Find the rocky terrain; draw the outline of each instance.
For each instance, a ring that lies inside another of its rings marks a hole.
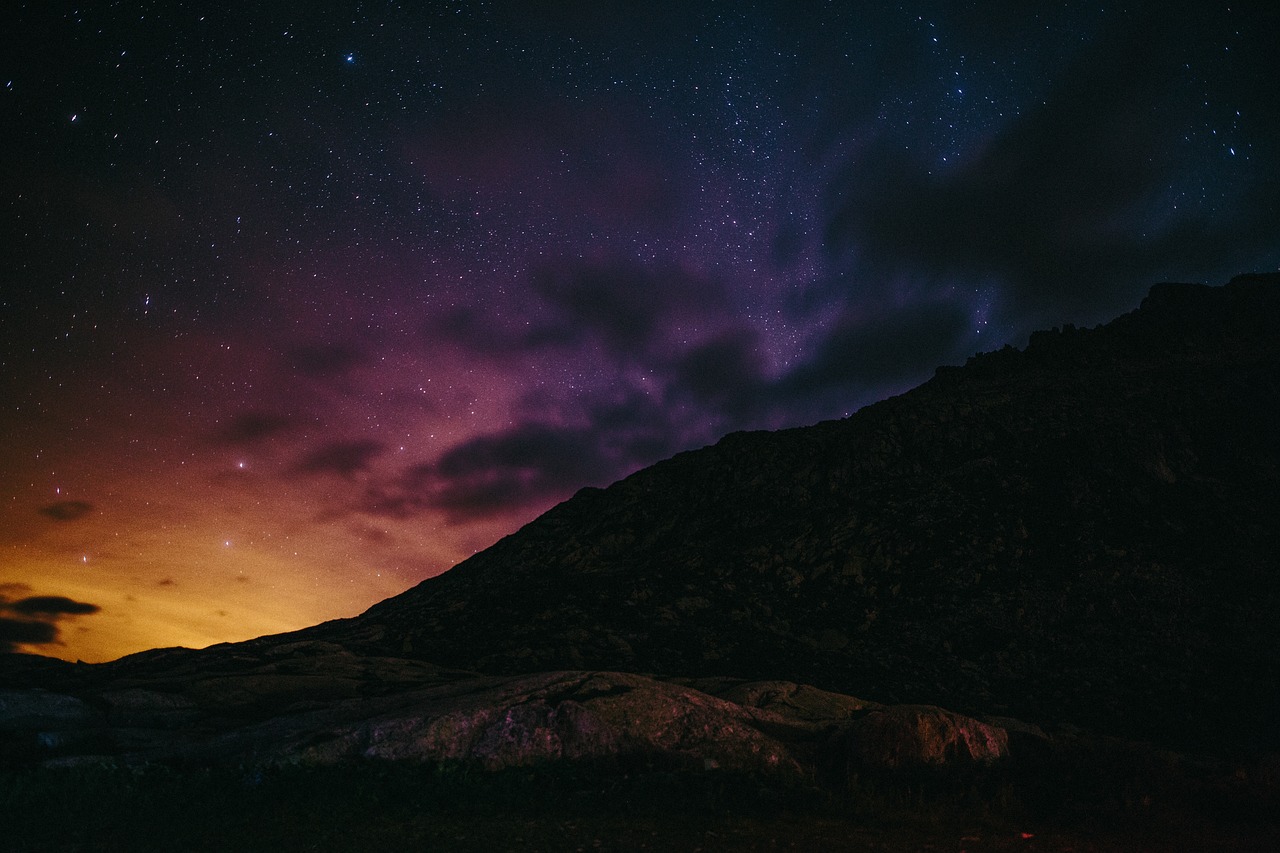
[[[560,671],[495,676],[448,669],[411,659],[356,653],[334,643],[283,636],[194,651],[158,650],[105,665],[59,666],[20,656],[7,661],[8,687],[0,690],[0,809],[7,850],[269,850],[506,849],[755,849],[919,850],[957,842],[974,851],[1268,850],[1280,837],[1273,821],[1277,762],[1264,756],[1234,761],[1191,756],[1068,728],[1048,729],[1006,717],[971,717],[931,705],[885,705],[796,683],[716,677],[658,678],[624,672]]]
[[[886,780],[975,792],[1068,811],[1181,809],[1189,802],[1225,804],[1247,823],[1275,805],[1280,692],[1280,357],[1280,275],[1239,277],[1223,287],[1156,285],[1139,309],[1097,329],[1037,333],[1026,349],[988,353],[844,420],[780,432],[741,433],[643,470],[606,489],[587,489],[458,567],[356,616],[290,634],[201,650],[163,649],[93,666],[15,654],[0,660],[0,766],[15,768],[235,768],[339,767],[367,761],[499,771],[569,764],[620,778],[655,772],[745,778],[772,789],[821,791],[841,802]]]
[[[753,682],[722,678],[662,680],[620,672],[547,672],[509,676],[486,676],[444,669],[417,661],[357,655],[329,642],[254,642],[171,659],[151,657],[145,666],[119,667],[107,677],[95,667],[66,692],[32,689],[0,690],[0,729],[8,761],[70,766],[102,761],[212,766],[328,765],[356,759],[473,763],[490,770],[561,760],[640,766],[761,772],[793,782],[814,774],[823,762],[886,769],[961,764],[989,764],[1009,756],[1010,735],[1046,739],[1033,727],[1006,721],[982,722],[930,706],[885,706],[788,682]]]

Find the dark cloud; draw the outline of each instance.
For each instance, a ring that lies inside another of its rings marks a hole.
[[[722,431],[750,426],[775,396],[764,376],[759,336],[736,319],[720,282],[676,269],[653,269],[628,261],[585,263],[577,261],[548,262],[531,273],[532,291],[539,303],[520,323],[508,323],[470,307],[455,308],[427,328],[433,340],[444,337],[479,355],[509,357],[554,347],[579,356],[594,349],[612,357],[596,365],[596,373],[612,380],[559,402],[530,395],[516,424],[506,430],[473,436],[432,461],[414,466],[393,482],[371,485],[361,508],[373,514],[401,517],[439,510],[455,522],[546,506],[586,485],[603,485],[681,449],[714,439]]]
[[[800,365],[778,383],[776,391],[785,396],[802,396],[820,393],[828,389],[853,387],[865,389],[926,377],[933,368],[961,355],[969,338],[966,332],[969,320],[961,308],[949,303],[936,303],[866,319],[850,316],[835,327],[810,359]]]
[[[59,634],[57,623],[66,618],[97,613],[101,608],[93,604],[81,602],[62,596],[29,596],[11,601],[6,594],[16,591],[28,591],[27,585],[9,584],[0,588],[0,652],[14,652],[24,645],[44,645],[57,643]]]
[[[687,395],[700,403],[739,419],[747,418],[763,403],[766,390],[757,336],[747,329],[735,329],[689,350],[678,358],[671,370],[671,387],[679,394]]]
[[[641,393],[629,393],[614,399],[597,400],[587,408],[586,415],[589,426],[586,431],[592,436],[592,442],[598,449],[595,454],[610,461],[611,475],[606,479],[614,479],[644,465],[653,463],[687,446],[690,439],[672,419],[671,412],[652,397]]]
[[[49,622],[14,619],[0,616],[0,652],[16,652],[19,646],[26,644],[35,645],[44,645],[56,642],[58,635],[58,628]]]
[[[329,378],[339,375],[364,361],[365,357],[362,352],[351,346],[339,344],[312,344],[296,347],[289,352],[289,363],[296,370],[306,375],[318,378]]]
[[[1198,218],[1191,203],[1180,213],[1168,197],[1170,178],[1188,152],[1182,129],[1168,122],[1167,81],[1184,73],[1185,52],[1172,48],[1167,37],[1171,16],[1136,15],[1080,53],[1056,78],[1043,98],[958,165],[923,159],[905,139],[884,138],[862,150],[833,186],[836,203],[826,232],[829,247],[853,256],[862,279],[889,284],[902,275],[962,282],[998,282],[1010,313],[1034,325],[1063,315],[1098,321],[1133,306],[1147,285],[1166,270],[1204,268],[1207,260],[1237,254],[1240,232],[1212,227]],[[1268,221],[1277,222],[1274,206]],[[1274,186],[1266,194],[1275,202]]]
[[[529,273],[528,282],[532,301],[516,309],[509,305],[463,304],[432,315],[424,324],[425,339],[431,347],[447,342],[465,349],[468,354],[497,359],[514,358],[538,350],[559,350],[559,356],[572,357],[597,346],[623,363],[664,355],[677,329],[712,329],[727,318],[727,297],[722,283],[675,268],[652,268],[627,260],[584,261],[572,259],[544,262]]]
[[[374,458],[383,452],[385,445],[381,442],[370,440],[353,440],[351,441],[337,441],[322,446],[302,458],[296,467],[297,471],[308,474],[334,474],[350,479],[360,472],[367,471]]]
[[[233,416],[230,421],[219,433],[219,440],[225,443],[235,445],[246,444],[286,432],[298,425],[297,418],[282,414],[269,412],[254,411],[240,413]]]
[[[562,341],[595,339],[615,355],[630,357],[651,354],[679,324],[694,325],[724,310],[726,303],[723,287],[716,281],[672,268],[650,269],[626,262],[587,264],[575,262],[561,265],[546,265],[533,273],[533,289],[547,304],[556,318],[542,334],[546,340]]]
[[[40,513],[54,520],[64,522],[77,520],[89,514],[93,509],[93,504],[84,501],[71,500],[54,503],[39,509]]]
[[[536,503],[608,477],[611,467],[589,431],[536,424],[520,425],[506,432],[477,436],[449,450],[434,463],[412,472],[412,477],[431,490],[433,504],[455,518],[483,516]]]
[[[405,517],[432,510],[444,513],[453,523],[546,507],[587,485],[604,485],[681,447],[679,432],[657,404],[633,394],[613,401],[599,401],[584,408],[584,424],[570,426],[530,420],[505,430],[476,436],[452,447],[435,460],[410,467],[396,481],[370,489],[361,508],[370,514]]]
[[[78,602],[63,596],[33,596],[15,601],[7,605],[7,609],[14,613],[31,616],[49,616],[56,617],[64,615],[84,615],[98,612],[101,608],[96,605],[82,602]]]

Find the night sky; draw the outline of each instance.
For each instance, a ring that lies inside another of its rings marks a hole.
[[[737,429],[792,426],[840,416],[927,379],[935,366],[1025,339],[1036,327],[1097,324],[1134,307],[1157,280],[1223,282],[1236,273],[1280,269],[1280,85],[1274,4],[1204,4],[1185,14],[1175,4],[739,3],[268,2],[233,4],[38,1],[5,5],[0,24],[0,647],[94,661],[160,645],[205,646],[345,617],[448,568],[566,497]]]

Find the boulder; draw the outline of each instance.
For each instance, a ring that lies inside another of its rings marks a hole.
[[[97,717],[94,711],[77,697],[35,688],[0,690],[0,731],[8,731],[33,728],[64,728],[88,724]]]
[[[883,770],[892,770],[944,766],[988,765],[1009,757],[1009,732],[1005,728],[992,725],[933,706],[923,705],[899,705],[872,710],[851,723],[843,732],[846,752],[854,765]]]
[[[462,761],[493,769],[562,760],[585,762],[620,762],[677,767],[717,767],[778,775],[799,775],[802,770],[785,743],[760,731],[760,713],[687,687],[624,673],[555,672],[505,678],[477,678],[427,689],[404,697],[394,708],[368,718],[341,720],[325,726],[316,718],[270,722],[264,731],[248,732],[246,740],[275,742],[259,759],[272,763],[332,763],[361,758],[425,761]],[[297,730],[293,736],[282,737],[281,725]]]

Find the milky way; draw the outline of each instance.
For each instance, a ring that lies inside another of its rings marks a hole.
[[[158,645],[209,645],[347,616],[446,569],[571,494],[738,429],[785,427],[841,415],[927,379],[933,369],[1059,323],[1094,324],[1133,307],[1156,280],[1210,281],[1280,266],[1280,83],[1273,59],[1277,15],[1246,4],[1189,13],[1070,4],[1049,14],[1007,2],[959,13],[948,4],[653,4],[575,3],[535,12],[522,3],[255,3],[232,12],[184,4],[21,3],[0,22],[8,44],[0,58],[3,213],[0,237],[0,647],[95,661]]]

